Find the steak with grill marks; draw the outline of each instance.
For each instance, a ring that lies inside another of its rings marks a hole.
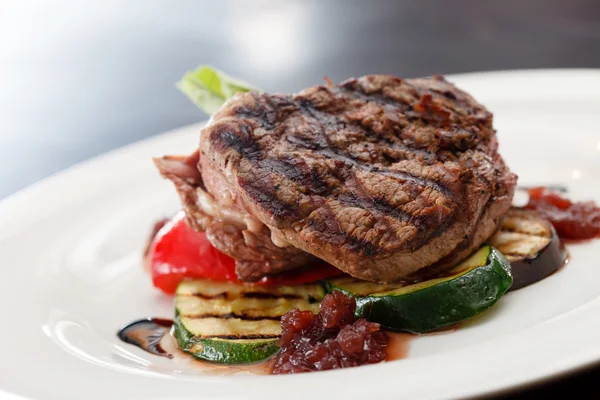
[[[516,179],[500,157],[491,114],[471,97],[440,77],[407,80],[385,75],[370,75],[333,85],[316,86],[293,95],[250,93],[239,94],[225,104],[201,132],[198,169],[202,178],[202,190],[211,195],[215,202],[237,210],[264,225],[261,229],[264,238],[273,238],[272,249],[266,249],[263,267],[250,272],[237,270],[241,278],[256,279],[261,275],[278,272],[286,267],[271,268],[269,250],[288,249],[296,258],[290,257],[289,267],[300,265],[303,253],[311,254],[358,278],[382,282],[434,274],[450,267],[470,254],[492,235],[511,203]],[[183,195],[182,200],[191,224],[202,219],[195,210],[202,208],[197,199]],[[213,244],[244,264],[243,245],[233,251],[215,239]],[[196,223],[198,229],[204,229],[203,223]]]
[[[292,246],[275,241],[279,246],[273,243],[270,230],[263,224],[229,201],[216,202],[213,196],[206,191],[199,169],[199,154],[197,150],[191,156],[168,156],[153,160],[162,175],[173,182],[181,199],[187,222],[194,230],[206,232],[207,237],[214,246],[224,253],[236,258],[236,273],[242,281],[256,281],[267,275],[273,274],[307,264],[314,260],[313,256]]]

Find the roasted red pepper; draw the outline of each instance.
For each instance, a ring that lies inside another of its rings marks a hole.
[[[169,222],[163,226],[154,238],[149,249],[148,259],[154,286],[169,294],[173,294],[179,283],[185,279],[207,279],[221,281],[238,281],[235,271],[235,260],[214,248],[207,238],[205,233],[195,231],[186,224],[183,212],[179,213]],[[311,282],[341,274],[339,270],[328,264],[321,262],[316,265],[311,265],[264,279],[254,284],[269,285],[290,285]]]

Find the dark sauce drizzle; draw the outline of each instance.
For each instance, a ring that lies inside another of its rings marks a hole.
[[[172,359],[173,355],[167,352],[161,347],[160,343],[163,337],[168,334],[173,324],[173,320],[158,318],[146,318],[135,321],[129,324],[120,330],[117,335],[122,341],[136,346],[152,354]]]

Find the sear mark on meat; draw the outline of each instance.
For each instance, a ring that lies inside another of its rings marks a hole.
[[[290,244],[286,249],[291,269],[299,263],[303,252],[311,254],[358,278],[382,282],[392,282],[409,276],[426,275],[447,269],[479,247],[495,230],[502,216],[510,206],[516,181],[498,153],[498,145],[491,114],[471,97],[440,77],[407,80],[385,75],[372,75],[346,81],[338,85],[315,86],[293,95],[254,93],[238,94],[221,108],[201,133],[198,171],[203,179],[192,189],[212,196],[214,203],[231,208],[265,225],[259,248],[267,248],[272,234]],[[162,173],[176,183],[190,222],[199,229],[208,229],[205,213],[197,212],[197,197],[187,195],[188,189],[179,187],[185,180]],[[239,241],[241,246],[224,245],[214,234],[214,244],[243,264],[248,260],[245,249],[252,240]],[[256,273],[277,273],[284,265],[271,262],[271,254],[262,259],[253,254],[252,262],[265,262],[264,268],[255,268]]]

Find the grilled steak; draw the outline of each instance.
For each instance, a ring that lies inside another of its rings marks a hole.
[[[182,202],[188,224],[197,231],[205,231],[210,242],[222,252],[236,258],[236,273],[242,281],[256,281],[267,275],[273,274],[309,263],[315,260],[313,256],[301,250],[289,245],[284,246],[275,240],[281,247],[275,245],[271,237],[271,232],[265,225],[234,205],[230,202],[217,203],[212,196],[205,189],[201,174],[198,169],[199,160],[198,150],[189,157],[171,156],[154,159],[155,163],[162,175],[174,183]]]
[[[215,203],[237,210],[254,221],[264,224],[260,231],[264,239],[275,238],[264,257],[265,266],[252,273],[237,272],[241,278],[280,271],[283,265],[270,259],[286,262],[272,253],[273,249],[284,249],[290,253],[290,268],[302,262],[303,250],[358,278],[389,283],[410,276],[432,274],[451,266],[475,250],[495,231],[502,216],[510,207],[516,178],[507,168],[497,151],[497,142],[491,114],[471,97],[440,77],[425,79],[403,80],[392,76],[372,75],[334,85],[316,86],[294,95],[247,93],[237,95],[221,108],[201,134],[199,168],[202,178],[190,183],[197,195],[189,194],[175,178],[189,221],[198,229],[208,229],[197,193],[210,193]],[[240,261],[245,262],[244,245],[229,247],[213,235],[213,244]],[[242,232],[251,225],[239,224]]]

